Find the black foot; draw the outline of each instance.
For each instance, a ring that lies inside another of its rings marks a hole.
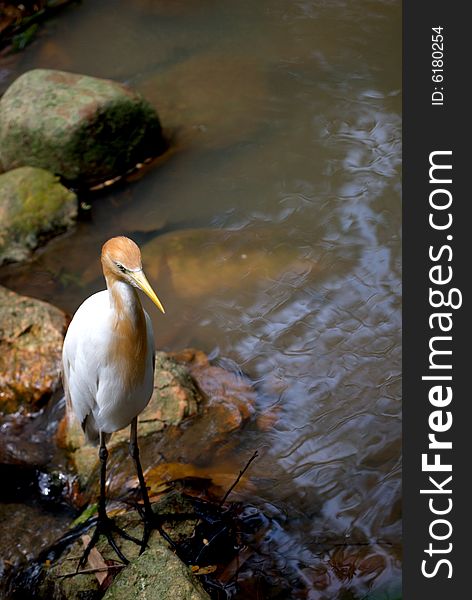
[[[176,545],[163,528],[162,524],[162,520],[160,516],[154,513],[150,507],[147,507],[137,504],[136,508],[143,522],[144,528],[143,537],[141,543],[140,555],[143,553],[147,546],[152,530],[156,529],[173,550],[176,550]]]
[[[84,551],[77,568],[77,572],[84,567],[92,549],[97,543],[101,535],[103,535],[107,538],[108,542],[121,561],[125,564],[129,564],[128,560],[117,545],[112,534],[114,532],[123,538],[141,546],[140,554],[142,553],[145,547],[142,541],[128,534],[111,519],[107,516],[103,517],[98,516],[95,529],[91,539]]]

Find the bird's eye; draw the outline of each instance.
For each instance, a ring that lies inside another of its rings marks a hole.
[[[125,273],[127,270],[122,264],[118,263],[116,263],[116,265],[121,272]]]

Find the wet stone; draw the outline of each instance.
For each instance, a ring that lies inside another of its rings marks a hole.
[[[39,409],[61,385],[61,358],[63,338],[68,324],[68,317],[59,309],[45,302],[17,294],[0,286],[0,413],[9,413],[20,411],[32,412]]]
[[[0,598],[7,598],[11,597],[4,591],[9,577],[17,568],[26,567],[43,550],[51,544],[65,531],[71,516],[44,511],[41,507],[34,504],[26,504],[22,502],[9,502],[1,501],[0,506],[0,520],[3,534],[0,538]],[[26,595],[21,598],[28,598],[32,596]]]

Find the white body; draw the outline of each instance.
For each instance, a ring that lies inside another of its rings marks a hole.
[[[131,335],[144,335],[133,329],[132,315],[140,311],[144,312],[146,341],[145,360],[145,368],[141,369],[142,373],[131,385],[124,375],[123,364],[113,360],[113,350],[119,346],[116,335],[117,314],[111,293],[107,290],[96,293],[83,302],[75,314],[66,335],[63,348],[63,366],[64,386],[68,405],[72,407],[89,440],[96,441],[98,432],[112,433],[125,427],[144,410],[150,399],[153,391],[154,357],[154,339],[151,321],[147,313],[143,310],[135,289],[123,282],[117,282],[123,316],[132,320]],[[134,365],[130,364],[128,369],[134,369]],[[136,373],[140,370],[136,364]]]

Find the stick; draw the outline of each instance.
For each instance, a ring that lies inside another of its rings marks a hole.
[[[249,460],[245,466],[239,473],[239,474],[234,482],[228,490],[224,496],[220,503],[221,507],[225,502],[230,494],[239,482],[240,480],[251,464],[258,456],[258,451],[256,450]]]
[[[76,571],[56,576],[59,578],[65,578],[83,574],[91,574],[99,572],[112,570],[115,569],[120,569],[125,567],[127,565],[120,564],[112,565],[106,567],[102,567],[85,569],[75,572]]]

